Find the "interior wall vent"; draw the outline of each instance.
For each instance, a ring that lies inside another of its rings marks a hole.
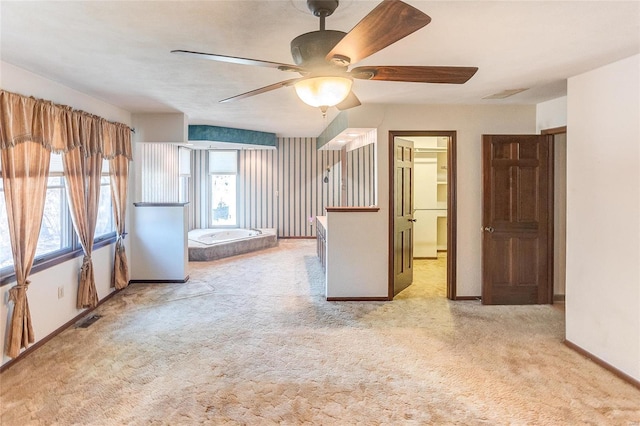
[[[509,89],[481,98],[484,99],[503,99],[514,95],[522,92],[528,90],[528,88],[519,88],[517,89]]]
[[[99,319],[103,316],[95,314],[90,316],[89,316],[81,321],[77,326],[76,328],[87,328],[97,321]]]

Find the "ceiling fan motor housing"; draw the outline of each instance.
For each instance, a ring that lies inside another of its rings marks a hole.
[[[344,31],[324,30],[322,31],[316,31],[303,34],[295,38],[291,42],[291,54],[296,65],[304,67],[326,67],[331,65],[324,58],[333,48],[346,34]]]
[[[318,17],[323,16],[330,16],[335,10],[338,6],[340,0],[307,0],[307,5],[310,10],[314,15]]]

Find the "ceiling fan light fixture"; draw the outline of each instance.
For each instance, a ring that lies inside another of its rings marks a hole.
[[[300,80],[294,84],[295,89],[298,96],[305,103],[313,107],[331,107],[336,105],[345,100],[351,91],[352,79],[345,77],[313,77]]]

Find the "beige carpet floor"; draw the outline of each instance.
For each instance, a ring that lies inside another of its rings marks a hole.
[[[326,302],[323,297],[323,275],[315,254],[315,241],[281,240],[277,248],[212,262],[190,264],[191,280],[185,284],[133,284],[94,311],[103,317],[88,328],[70,328],[0,375],[1,425],[58,424],[62,425],[227,424],[421,425],[426,424],[495,425],[638,425],[640,421],[640,391],[563,345],[564,313],[553,306],[482,306],[478,301],[450,302],[444,296],[443,271],[434,261],[416,262],[416,282],[392,302]]]

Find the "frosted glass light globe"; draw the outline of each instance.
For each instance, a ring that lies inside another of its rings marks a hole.
[[[351,90],[352,82],[351,78],[341,77],[313,77],[298,81],[294,86],[297,94],[303,102],[314,107],[331,107],[336,105],[343,101],[349,94]]]

